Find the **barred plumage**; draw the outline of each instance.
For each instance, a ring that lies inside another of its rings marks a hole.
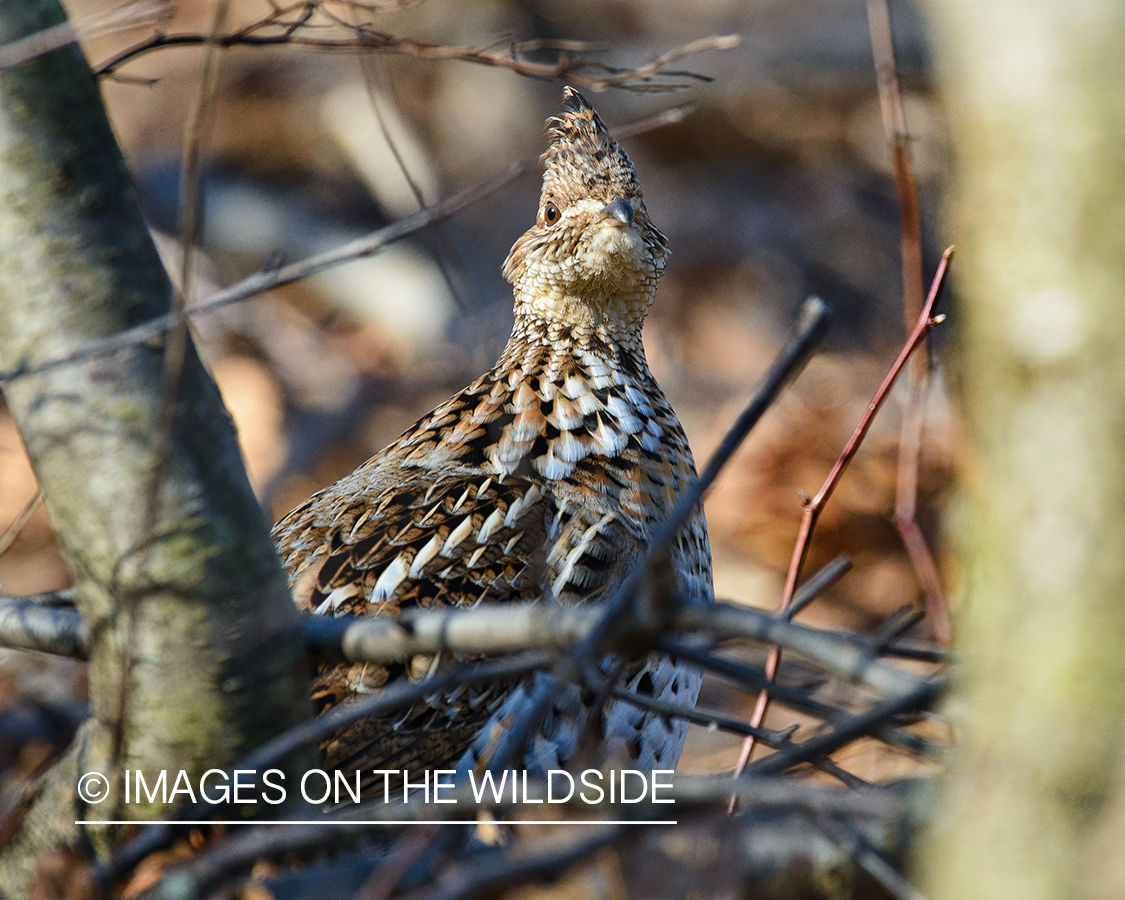
[[[352,474],[309,499],[279,522],[274,532],[299,607],[324,615],[394,615],[411,606],[470,606],[483,602],[539,599],[543,602],[590,603],[602,599],[633,565],[695,472],[690,447],[675,414],[648,369],[640,333],[667,255],[666,240],[649,220],[632,163],[582,96],[567,87],[560,115],[549,120],[542,195],[536,224],[516,242],[503,268],[515,292],[515,327],[502,357],[488,373],[428,414]],[[325,743],[326,764],[346,768],[416,769],[448,766],[467,750],[475,763],[498,727],[518,716],[528,685],[504,684],[432,699],[395,720],[360,722]],[[619,702],[606,707],[600,730],[608,754],[626,757],[633,766],[670,768],[679,756],[686,727]],[[314,698],[322,710],[398,678],[423,676],[442,661],[422,657],[402,666],[329,666],[315,677]],[[706,603],[712,598],[710,554],[703,514],[699,509],[670,549],[670,568],[684,594]],[[581,691],[563,692],[536,740],[527,764],[558,766],[574,752],[585,709]],[[642,692],[691,704],[698,692],[699,674],[655,655],[632,666],[625,679]]]

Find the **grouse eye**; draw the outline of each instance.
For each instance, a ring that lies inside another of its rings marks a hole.
[[[558,221],[560,214],[556,204],[550,203],[546,205],[544,212],[544,218],[547,224],[551,225]]]

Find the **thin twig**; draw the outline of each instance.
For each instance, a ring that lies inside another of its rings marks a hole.
[[[918,677],[881,661],[871,655],[866,644],[849,634],[823,630],[786,621],[755,609],[717,603],[714,607],[686,607],[677,618],[680,627],[693,630],[705,630],[715,635],[748,637],[773,646],[781,645],[816,663],[838,677],[866,687],[882,695],[896,696],[914,689],[918,683]],[[773,678],[776,667],[771,671],[767,666],[767,678]]]
[[[608,86],[623,87],[632,81],[644,81],[659,74],[672,75],[706,81],[711,79],[693,73],[678,71],[673,73],[665,71],[666,67],[672,63],[688,56],[716,49],[732,49],[738,46],[740,42],[739,35],[713,36],[696,40],[676,48],[658,57],[650,63],[627,73],[622,73],[606,80]]]
[[[903,294],[904,298],[904,326],[909,331],[920,315],[924,300],[924,279],[922,267],[921,219],[917,188],[909,148],[910,138],[906,123],[897,76],[889,11],[887,0],[868,0],[867,5],[870,32],[876,72],[878,93],[884,129],[889,147],[900,213]],[[920,354],[911,365],[918,370],[928,368],[928,358]]]
[[[655,712],[670,718],[676,718],[691,722],[709,730],[726,731],[742,735],[753,734],[761,741],[769,746],[782,746],[788,742],[789,733],[760,728],[754,728],[741,720],[683,705],[660,700],[649,695],[641,694],[616,685],[610,692],[611,696],[643,709]]]
[[[767,680],[764,670],[727,659],[670,638],[658,638],[656,648],[715,673],[747,690],[770,690],[772,698],[783,706],[812,715],[829,723],[846,722],[850,715],[846,710],[813,698],[807,691]],[[937,757],[937,749],[930,741],[888,725],[878,730],[875,736],[887,744],[927,758]]]
[[[397,37],[361,24],[352,28],[352,35],[346,38],[309,36],[298,29],[306,23],[283,23],[274,14],[238,30],[214,37],[220,47],[254,47],[286,45],[329,51],[392,53],[430,60],[457,60],[508,69],[522,75],[539,79],[561,79],[597,91],[614,88],[638,91],[666,91],[680,87],[686,81],[711,82],[711,77],[687,71],[668,71],[666,66],[687,56],[714,50],[735,48],[739,42],[738,35],[716,35],[696,40],[670,50],[650,63],[634,68],[611,66],[583,55],[573,56],[561,50],[552,62],[539,62],[519,57],[520,45],[510,43],[504,51],[433,43]],[[168,34],[158,32],[149,38],[117,54],[95,69],[97,75],[110,75],[127,62],[162,48],[205,45],[212,40],[210,36],[198,33]],[[654,84],[653,79],[661,76],[670,80]],[[279,28],[279,33],[266,33]]]
[[[868,736],[890,726],[895,717],[931,707],[947,686],[944,679],[934,678],[926,680],[911,692],[876,705],[860,714],[840,718],[832,722],[832,728],[799,744],[777,751],[747,767],[745,771],[760,776],[775,775],[814,758],[825,756],[861,737]]]
[[[668,717],[681,719],[711,730],[720,730],[744,736],[752,735],[762,743],[775,749],[791,745],[793,729],[783,732],[753,727],[740,720],[664,701],[617,686],[610,691],[611,696],[637,707],[659,713]],[[811,761],[814,766],[835,778],[850,789],[857,789],[869,783],[848,772],[828,758],[822,758]]]
[[[774,401],[784,386],[804,364],[827,332],[831,317],[830,309],[820,298],[810,297],[803,303],[795,333],[760,382],[751,401],[724,438],[695,483],[681,494],[667,519],[647,543],[645,552],[602,605],[601,619],[587,637],[539,683],[529,702],[528,712],[507,731],[496,750],[493,763],[498,768],[504,768],[510,759],[515,758],[541,720],[553,696],[569,670],[579,669],[596,659],[608,636],[619,623],[641,582],[699,504],[705,493],[748,433]]]
[[[795,596],[786,609],[782,611],[781,617],[790,621],[806,606],[830,586],[838,580],[852,568],[851,560],[844,554],[834,559],[806,582]]]
[[[357,57],[359,72],[366,89],[368,104],[384,143],[392,156],[397,170],[409,189],[418,208],[425,208],[428,201],[416,179],[408,167],[398,142],[388,126],[384,109],[384,101],[378,89],[375,68],[376,58],[368,53]],[[458,309],[463,314],[469,310],[469,300],[463,262],[455,244],[450,238],[443,223],[433,223],[432,230],[435,247],[434,257],[441,271],[443,278]],[[349,22],[350,27],[357,27],[357,23]],[[352,7],[348,10],[353,14],[357,11]]]
[[[88,342],[61,356],[33,365],[19,365],[7,370],[0,370],[0,385],[93,358],[112,355],[161,338],[164,333],[186,321],[191,321],[343,264],[373,255],[432,224],[446,219],[495,192],[538,166],[539,157],[528,157],[511,163],[494,175],[443,200],[343,245],[294,263],[265,269],[190,305],[179,314],[164,314],[106,338]],[[678,106],[615,128],[615,132],[621,136],[638,134],[679,121],[690,112],[692,106]]]
[[[258,272],[193,304],[178,314],[164,314],[107,338],[89,342],[62,356],[31,366],[18,366],[0,373],[0,385],[85,360],[124,351],[161,337],[171,328],[302,279],[310,277],[338,265],[372,255],[438,220],[446,218],[500,188],[536,165],[537,159],[524,159],[511,164],[496,175],[453,195],[445,200],[340,246],[298,262]]]
[[[46,54],[78,42],[114,33],[158,25],[168,20],[173,13],[174,5],[170,0],[136,0],[111,10],[93,13],[70,21],[65,21],[10,43],[0,46],[0,70],[9,69]]]
[[[888,0],[868,0],[867,7],[881,112],[892,164],[900,214],[904,323],[908,331],[920,314],[924,302],[921,217],[917,186],[910,151],[910,142],[897,75]],[[916,519],[918,484],[926,402],[930,380],[930,355],[924,350],[914,355],[907,376],[907,398],[901,428],[896,481],[895,522],[926,598],[926,609],[934,635],[943,645],[951,640],[951,625],[937,567]]]
[[[37,488],[35,492],[20,511],[12,522],[0,537],[0,557],[4,554],[15,542],[37,508],[43,497],[41,489]]]
[[[932,311],[945,280],[945,275],[953,252],[951,247],[944,253],[933,280],[928,298],[908,339],[875,394],[845,447],[816,496],[806,503],[785,584],[779,614],[784,613],[793,597],[807,554],[813,530],[820,513],[832,494],[847,466],[858,450],[878,411],[889,394],[891,388],[912,354],[930,331],[943,320],[945,316],[932,316]],[[761,691],[749,723],[761,727],[768,706],[769,691]],[[743,744],[735,771],[736,777],[746,766],[754,747],[754,738],[748,737]],[[771,650],[766,663],[767,678],[773,679],[780,661],[780,649],[776,647]]]
[[[917,460],[920,452],[908,449],[913,443],[912,434],[920,434],[924,400],[909,399],[906,415],[919,422],[918,427],[907,435],[905,418],[903,432],[907,439],[902,440],[899,471],[908,473],[900,484],[913,482],[915,489],[899,488],[898,496],[903,502],[896,501],[895,523],[926,597],[926,612],[935,638],[944,645],[952,641],[952,627],[937,565],[916,519],[916,465],[909,462],[911,457]],[[919,382],[916,390],[912,390],[911,397],[925,397],[925,387]],[[910,409],[919,411],[911,414]]]
[[[881,655],[886,647],[890,645],[923,617],[926,614],[912,603],[897,610],[888,617],[870,637],[867,642],[870,652],[876,655]]]
[[[303,748],[320,742],[360,719],[382,716],[415,703],[432,693],[440,693],[456,685],[492,682],[529,674],[550,665],[551,657],[540,653],[529,653],[512,658],[471,666],[457,666],[438,676],[415,682],[395,683],[372,695],[334,707],[326,713],[289,730],[265,743],[229,768],[228,775],[236,769],[260,771],[289,757]],[[169,845],[186,827],[181,825],[160,824],[151,826],[129,843],[119,848],[114,857],[98,871],[100,883],[111,885],[151,853]],[[180,809],[176,815],[177,820],[203,819],[214,816],[224,809],[224,805],[202,802]]]

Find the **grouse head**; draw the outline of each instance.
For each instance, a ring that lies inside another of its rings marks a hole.
[[[640,332],[668,254],[666,239],[650,221],[633,164],[585,98],[573,88],[566,87],[561,112],[547,121],[548,148],[542,159],[545,169],[538,215],[534,226],[517,240],[504,265],[504,275],[515,288],[517,328],[523,318],[553,339],[568,331],[579,338],[590,334],[621,344],[639,344]]]

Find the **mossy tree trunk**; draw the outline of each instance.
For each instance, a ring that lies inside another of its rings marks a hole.
[[[73,820],[159,816],[160,807],[128,808],[116,794],[96,807],[75,804],[74,776],[98,770],[115,782],[123,769],[192,774],[232,764],[239,755],[309,714],[300,632],[264,517],[244,473],[236,438],[215,386],[189,344],[182,370],[165,465],[160,464],[164,347],[143,346],[9,380],[2,388],[34,465],[91,634],[89,673],[91,714],[81,741],[25,821],[24,834],[0,862],[0,884],[18,897],[38,850],[77,837]],[[137,199],[105,114],[95,81],[78,49],[71,46],[0,73],[0,367],[33,367],[170,310],[171,289],[138,208]],[[57,0],[21,0],[0,4],[0,44],[13,41],[65,19]],[[86,829],[103,853],[113,844],[113,832]]]
[[[1125,612],[1125,52],[1125,6],[1118,0],[932,0],[940,75],[953,133],[959,181],[950,233],[960,249],[957,260],[965,343],[963,381],[972,445],[965,476],[970,511],[962,535],[967,576],[964,642],[970,661],[958,708],[967,715],[940,829],[926,851],[930,898],[1125,897]]]

